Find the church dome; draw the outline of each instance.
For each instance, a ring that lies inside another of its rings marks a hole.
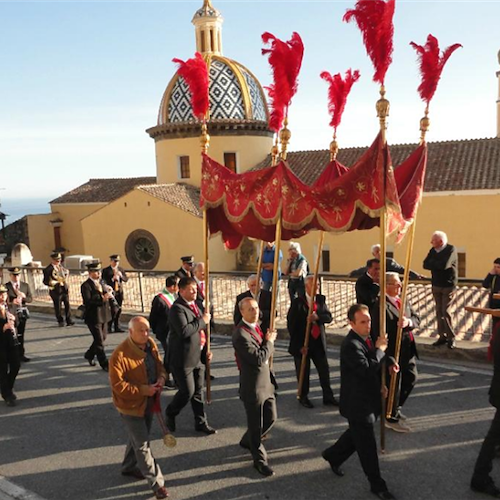
[[[247,122],[268,122],[268,109],[264,93],[260,84],[253,74],[245,67],[239,63],[223,56],[204,54],[205,59],[209,68],[209,104],[210,122],[230,121]],[[188,86],[184,79],[176,73],[167,87],[161,102],[158,118],[158,126],[171,124],[192,122],[196,121],[192,111]]]

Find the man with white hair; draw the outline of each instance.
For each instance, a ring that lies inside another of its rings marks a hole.
[[[431,271],[432,279],[432,291],[436,306],[436,312],[439,338],[432,345],[437,346],[447,344],[450,349],[454,349],[456,346],[451,316],[451,304],[455,294],[458,281],[458,255],[454,246],[448,243],[448,239],[446,233],[439,231],[435,231],[431,239],[431,248],[423,263],[423,268]]]
[[[288,250],[289,257],[287,261],[286,273],[289,277],[288,284],[288,288],[291,302],[296,297],[301,297],[305,296],[305,287],[304,280],[308,273],[308,264],[306,258],[301,252],[301,247],[299,243],[295,242],[290,242]]]
[[[168,497],[168,493],[164,485],[164,478],[159,466],[152,454],[149,439],[153,415],[152,409],[155,399],[159,397],[166,378],[166,373],[155,342],[149,335],[150,324],[144,317],[136,316],[130,320],[128,326],[129,336],[114,350],[109,363],[109,376],[113,399],[113,403],[119,413],[128,433],[128,442],[122,464],[122,475],[130,477],[138,480],[143,479],[147,480],[157,499],[163,499]]]

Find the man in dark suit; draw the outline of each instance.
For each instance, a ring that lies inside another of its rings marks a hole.
[[[0,392],[2,397],[5,401],[6,405],[11,407],[16,405],[17,396],[13,391],[15,380],[18,374],[20,367],[20,359],[19,344],[16,333],[15,324],[15,316],[8,310],[7,301],[7,289],[4,285],[0,284]]]
[[[267,453],[262,443],[262,437],[266,435],[274,424],[277,418],[276,403],[274,395],[274,388],[271,382],[269,364],[269,360],[274,351],[274,342],[277,335],[276,331],[264,333],[258,325],[259,309],[256,299],[249,297],[244,297],[239,304],[242,319],[235,329],[232,338],[236,359],[240,373],[240,387],[239,394],[246,410],[248,428],[240,441],[240,446],[251,451],[255,469],[265,477],[274,475],[274,471],[268,465]]]
[[[188,277],[192,277],[192,268],[194,264],[194,258],[191,254],[191,256],[185,256],[181,257],[181,259],[182,263],[180,268],[175,273],[180,279]]]
[[[500,490],[495,484],[491,476],[493,460],[495,459],[498,448],[500,444],[500,339],[497,335],[493,341],[493,352],[494,370],[489,392],[489,403],[497,409],[493,419],[489,430],[483,442],[476,462],[471,480],[470,487],[474,491],[486,494],[496,498],[500,498]]]
[[[62,304],[64,305],[65,313],[66,325],[70,326],[74,325],[71,315],[71,310],[69,300],[69,288],[67,282],[69,276],[69,272],[62,264],[62,255],[58,252],[53,252],[51,255],[51,263],[43,271],[43,283],[49,287],[49,294],[53,302],[55,314],[57,320],[60,327],[64,327],[64,321],[62,315]]]
[[[171,432],[175,432],[176,426],[175,418],[190,401],[195,419],[195,430],[208,435],[216,433],[216,430],[208,425],[204,407],[204,397],[203,393],[205,373],[203,362],[212,359],[212,353],[207,351],[205,329],[210,320],[210,314],[200,310],[196,303],[197,288],[196,281],[192,278],[182,278],[179,283],[179,296],[172,306],[169,313],[169,366],[179,389],[166,409],[166,424]]]
[[[454,246],[448,243],[447,235],[441,231],[437,231],[432,235],[431,242],[431,248],[423,263],[423,268],[431,271],[432,279],[432,291],[435,302],[439,339],[432,345],[437,346],[447,344],[448,348],[452,349],[456,348],[455,335],[452,324],[451,311],[451,304],[455,295],[458,282],[458,254]]]
[[[169,332],[168,317],[170,309],[177,298],[179,289],[178,287],[179,279],[177,275],[166,277],[165,287],[153,300],[149,317],[149,321],[152,329],[163,348],[164,352],[164,358],[163,362],[167,377],[166,379],[165,386],[170,389],[174,389],[176,386],[170,379],[170,372],[168,360],[168,340]]]
[[[257,300],[257,294],[258,296],[258,303],[260,314],[260,328],[266,333],[270,325],[271,302],[272,298],[271,292],[262,289],[257,286],[257,275],[250,275],[247,281],[248,290],[240,294],[236,298],[236,302],[233,316],[233,320],[235,327],[239,324],[242,318],[242,315],[238,304],[245,298],[253,298]]]
[[[87,265],[89,277],[81,286],[81,292],[85,309],[84,319],[93,338],[93,342],[87,351],[84,356],[87,360],[90,366],[95,366],[94,358],[96,357],[101,367],[104,371],[108,371],[108,361],[104,349],[104,343],[106,339],[108,331],[108,324],[111,318],[110,300],[112,300],[113,295],[112,291],[105,291],[101,277],[101,263],[92,263]]]
[[[290,335],[289,352],[294,358],[297,380],[299,381],[303,352],[307,354],[304,378],[299,401],[301,405],[307,408],[314,408],[313,403],[309,400],[310,366],[312,360],[318,372],[323,395],[323,405],[339,406],[335,398],[330,383],[330,376],[327,355],[325,325],[331,323],[333,317],[326,304],[326,296],[315,293],[313,289],[314,276],[308,276],[305,281],[305,297],[296,297],[292,302],[287,317],[287,324]],[[304,347],[306,331],[309,313],[309,306],[314,297],[313,312],[310,319],[312,323],[309,339],[309,348]],[[319,288],[319,283],[317,283],[317,292]]]
[[[124,289],[123,284],[129,280],[123,268],[119,266],[120,261],[120,257],[117,253],[110,256],[110,265],[102,270],[102,278],[105,283],[113,289],[115,300],[111,305],[112,318],[108,325],[108,331],[111,332],[114,324],[114,332],[124,332],[125,330],[120,327],[119,321],[122,310],[122,306],[124,298]]]
[[[407,299],[404,313],[401,315],[401,301],[400,296],[402,284],[398,273],[388,272],[386,276],[386,329],[388,340],[388,346],[385,354],[393,358],[395,354],[398,325],[401,321],[403,329],[399,362],[400,370],[397,375],[395,401],[391,417],[387,419],[386,426],[397,432],[410,432],[411,428],[407,425],[405,417],[401,409],[415,386],[418,376],[417,364],[418,354],[413,331],[420,323],[420,319]],[[379,336],[380,328],[379,321],[380,315],[378,300],[371,312],[372,322],[371,336],[374,342]],[[390,375],[388,382],[390,384]]]
[[[394,272],[403,275],[405,271],[404,267],[400,264],[392,257],[386,257],[386,272]],[[380,260],[380,256],[381,246],[380,244],[372,245],[371,250],[373,257]],[[409,272],[409,278],[412,280],[424,279],[426,277],[411,270]]]
[[[233,317],[234,326],[236,326],[240,323],[242,316],[240,311],[239,304],[243,299],[248,297],[256,299],[258,294],[258,298],[260,326],[261,330],[265,333],[267,332],[270,326],[271,303],[272,299],[272,293],[262,288],[263,283],[261,279],[261,283],[260,292],[257,286],[257,275],[250,275],[247,281],[248,290],[237,296]],[[274,386],[276,391],[278,390],[278,384],[273,370],[271,368],[271,381]]]
[[[21,269],[17,268],[9,268],[10,277],[10,281],[6,283],[6,286],[8,294],[8,301],[11,308],[16,317],[16,323],[17,335],[20,346],[20,359],[24,362],[28,362],[31,360],[25,355],[24,340],[24,336],[27,322],[29,315],[27,304],[32,302],[32,296],[29,284],[20,280]]]
[[[334,445],[323,451],[322,456],[329,463],[332,470],[337,476],[343,476],[344,472],[340,467],[353,453],[357,452],[364,472],[368,479],[373,493],[383,500],[394,499],[380,473],[374,429],[374,424],[381,410],[381,397],[387,393],[387,388],[381,396],[380,371],[387,346],[387,339],[383,336],[378,337],[374,347],[370,337],[371,320],[368,308],[365,304],[355,304],[348,310],[348,317],[351,329],[342,343],[340,356],[341,374],[340,413],[348,420],[349,426]],[[395,373],[400,367],[389,358],[388,362]]]
[[[192,275],[196,283],[197,289],[196,303],[201,312],[205,312],[205,296],[206,292],[205,271],[205,264],[202,262],[198,262],[193,266],[192,271]],[[209,291],[210,305],[210,327],[212,334],[215,330],[214,314],[213,295],[213,291],[211,286]]]
[[[493,263],[493,267],[485,278],[482,283],[482,287],[489,290],[489,300],[488,307],[494,309],[500,309],[500,299],[495,299],[493,295],[500,293],[500,258],[496,258]],[[492,334],[495,335],[500,328],[500,318],[492,316],[493,327],[492,330],[493,330]]]
[[[356,300],[358,304],[364,304],[370,309],[372,308],[380,293],[379,277],[380,273],[380,263],[379,259],[371,259],[367,261],[367,271],[361,276],[358,279],[355,286],[356,296]]]

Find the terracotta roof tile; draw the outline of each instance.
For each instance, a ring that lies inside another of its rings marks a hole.
[[[429,153],[425,184],[425,192],[457,191],[491,189],[500,189],[500,138],[487,138],[481,139],[433,142],[428,143]],[[311,184],[315,181],[329,161],[329,150],[318,150],[316,151],[301,151],[288,153],[287,160],[292,171],[306,184]],[[391,155],[394,167],[399,164],[416,148],[417,144],[390,145]],[[338,161],[347,166],[352,165],[367,148],[348,148],[340,149],[338,156]],[[272,160],[268,157],[251,170],[256,170],[270,166]]]
[[[109,203],[122,196],[138,185],[154,184],[156,181],[156,177],[137,177],[135,178],[119,178],[91,179],[86,183],[72,190],[53,200],[48,203]]]
[[[200,201],[200,189],[194,186],[182,183],[176,183],[174,184],[156,184],[141,186],[137,186],[137,189],[141,190],[162,201],[170,204],[182,210],[200,218],[203,217],[199,207]]]

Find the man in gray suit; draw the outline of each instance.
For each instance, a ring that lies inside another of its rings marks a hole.
[[[277,418],[276,403],[270,373],[269,360],[274,351],[274,342],[277,335],[276,331],[269,332],[264,334],[258,325],[259,315],[259,306],[254,298],[244,298],[239,304],[242,319],[235,329],[232,340],[240,373],[240,397],[243,402],[247,416],[248,428],[240,442],[240,446],[251,451],[256,471],[266,477],[274,475],[274,471],[268,466],[267,454],[262,442],[262,437],[266,435],[274,424]]]

